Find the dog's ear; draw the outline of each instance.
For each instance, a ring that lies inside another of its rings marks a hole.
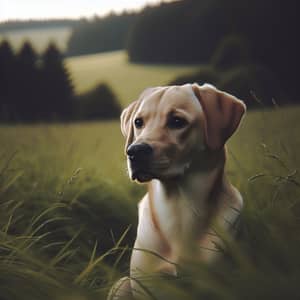
[[[121,131],[123,135],[126,139],[125,148],[125,153],[126,151],[128,146],[133,142],[134,134],[133,123],[133,119],[132,121],[135,112],[136,112],[139,102],[139,100],[135,100],[137,101],[132,102],[128,107],[123,110],[120,117],[121,125]]]
[[[194,93],[199,100],[204,112],[204,131],[206,143],[209,148],[213,150],[217,150],[222,148],[229,137],[235,132],[246,109],[246,107],[244,103],[233,96],[227,93],[220,91],[211,85],[207,84],[200,86],[197,84],[192,84],[192,88]]]

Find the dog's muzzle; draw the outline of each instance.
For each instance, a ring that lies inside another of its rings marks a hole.
[[[131,172],[131,176],[132,180],[136,179],[141,182],[145,182],[150,180],[154,177],[153,176],[150,172],[150,164],[152,160],[153,156],[153,149],[149,144],[143,143],[139,143],[137,144],[133,144],[128,147],[127,152],[128,157],[130,164]]]

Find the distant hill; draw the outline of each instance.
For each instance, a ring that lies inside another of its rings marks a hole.
[[[129,13],[125,12],[117,15],[115,13],[104,17],[97,17],[91,20],[84,20],[74,25],[73,30],[68,43],[68,48],[66,54],[68,56],[72,56],[105,52],[116,50],[120,50],[126,48],[128,37],[128,35],[135,23],[138,13]]]
[[[40,50],[41,46],[34,41],[41,41],[44,46],[44,37],[53,40],[59,40],[59,48],[64,51],[66,56],[73,56],[111,51],[125,49],[127,44],[128,36],[139,12],[125,12],[121,14],[111,14],[101,17],[95,17],[91,19],[69,20],[43,20],[37,21],[33,20],[25,21],[13,21],[0,23],[0,39],[7,36],[14,46],[17,44],[16,48],[26,39],[31,40]],[[71,31],[67,36],[60,31],[67,29]],[[60,30],[57,33],[58,37],[53,36],[54,30]],[[67,40],[62,42],[62,38]]]
[[[22,46],[25,41],[30,41],[36,52],[41,53],[44,51],[49,44],[51,42],[56,44],[60,51],[65,52],[69,38],[72,32],[72,28],[68,26],[59,26],[55,27],[50,27],[13,29],[6,31],[0,33],[0,42],[4,40],[8,40],[14,50],[14,51],[18,52]]]
[[[76,20],[62,19],[61,20],[57,19],[58,20],[34,20],[18,21],[14,21],[0,22],[0,33],[4,33],[8,31],[14,30],[35,29],[49,28],[64,27],[72,27],[80,22],[80,20]]]
[[[50,42],[54,42],[60,50],[60,51],[65,52],[67,47],[67,44],[73,28],[75,25],[81,22],[81,20],[67,20],[63,19],[61,20],[36,20],[18,21],[14,21],[4,22],[0,23],[0,42],[4,40],[8,40],[15,51],[18,51],[22,46],[25,41],[30,41],[36,51],[40,53],[44,51]]]

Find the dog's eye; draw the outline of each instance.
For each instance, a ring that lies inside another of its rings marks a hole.
[[[180,129],[186,126],[187,125],[187,121],[183,118],[176,116],[171,116],[168,120],[167,125],[169,128],[174,129]]]
[[[135,119],[134,123],[136,128],[138,128],[138,129],[143,127],[144,123],[142,118],[138,118],[136,119]]]

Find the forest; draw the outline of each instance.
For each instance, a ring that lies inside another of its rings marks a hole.
[[[29,41],[25,42],[18,53],[14,53],[10,45],[7,41],[3,41],[0,46],[0,121],[5,122],[24,122],[57,121],[86,120],[101,118],[102,119],[109,119],[118,117],[121,110],[118,100],[109,87],[103,83],[100,84],[92,90],[82,95],[75,95],[73,84],[63,60],[63,56],[54,44],[50,43],[48,47],[42,55],[37,55]]]
[[[214,70],[208,74],[196,74],[185,79],[180,78],[174,82],[180,83],[191,81],[202,83],[216,77],[221,80],[212,80],[213,83],[229,89],[244,98],[254,98],[243,92],[251,86],[255,86],[260,92],[258,97],[279,99],[283,103],[299,102],[297,87],[297,80],[299,61],[299,45],[297,41],[298,31],[300,26],[298,17],[299,5],[298,1],[269,0],[263,1],[255,0],[251,1],[225,0],[184,0],[167,3],[162,3],[157,6],[147,6],[141,12],[112,15],[83,22],[74,27],[68,46],[67,55],[77,55],[121,49],[127,49],[129,60],[135,63],[143,63],[194,64],[199,63],[212,66]],[[271,104],[272,100],[268,100],[267,105]],[[274,86],[276,91],[271,92]]]

